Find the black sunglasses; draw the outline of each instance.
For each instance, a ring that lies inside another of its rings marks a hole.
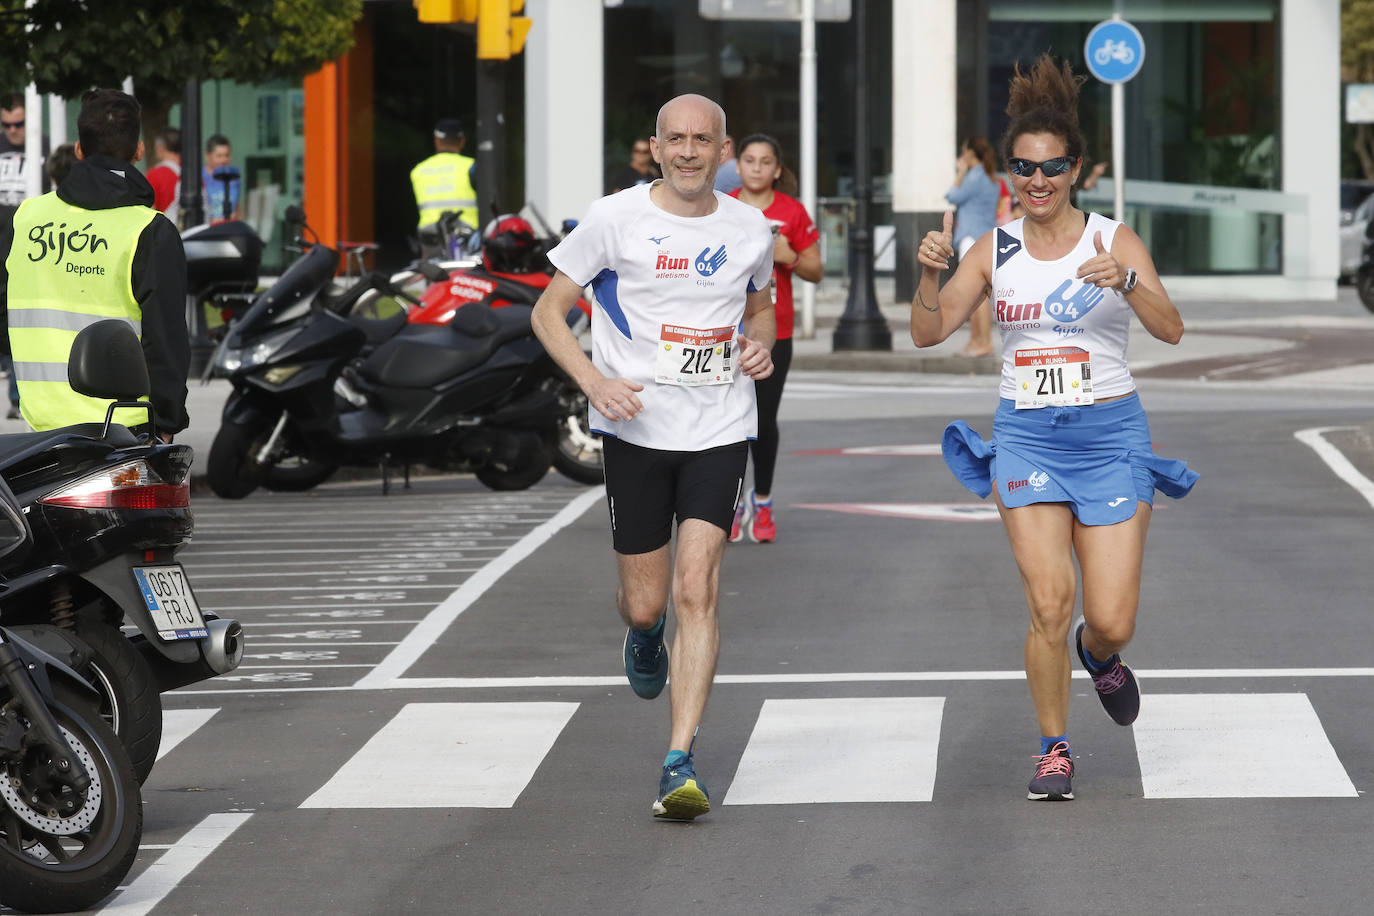
[[[24,127],[25,121],[20,119],[19,121],[11,122],[0,121],[0,127],[7,129],[16,129]]]
[[[1032,177],[1039,168],[1047,178],[1055,177],[1063,174],[1073,167],[1075,161],[1075,157],[1063,156],[1038,162],[1022,158],[1008,158],[1008,165],[1014,174],[1021,177]]]

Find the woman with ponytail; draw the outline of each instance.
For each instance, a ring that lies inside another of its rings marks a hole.
[[[1069,195],[1082,167],[1083,143],[1076,112],[1081,82],[1069,66],[1043,54],[1026,74],[1018,66],[1010,83],[1009,126],[1000,149],[1026,216],[979,237],[942,290],[938,279],[953,255],[952,218],[946,213],[943,231],[930,231],[919,245],[921,277],[911,310],[911,334],[918,348],[938,344],[960,327],[984,296],[990,294],[1001,333],[1003,371],[992,439],[986,441],[961,420],[945,429],[942,451],[957,478],[980,497],[993,492],[1021,575],[1030,618],[1024,649],[1027,676],[1041,740],[1027,797],[1039,800],[1072,799],[1073,756],[1066,732],[1071,670],[1068,643],[1076,600],[1075,560],[1083,580],[1083,616],[1072,629],[1073,644],[1109,716],[1120,725],[1132,724],[1140,708],[1137,680],[1119,656],[1134,633],[1144,548],[1156,488],[1175,499],[1188,493],[1198,476],[1184,464],[1153,455],[1148,425],[1126,361],[1127,337],[1134,318],[1155,338],[1175,345],[1184,333],[1181,316],[1164,289],[1146,246],[1127,225],[1074,208]]]

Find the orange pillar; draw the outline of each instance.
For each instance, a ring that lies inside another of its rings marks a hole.
[[[372,47],[370,17],[366,12],[355,28],[355,47],[337,61],[329,63],[304,79],[305,113],[305,149],[304,206],[311,225],[324,243],[332,245],[342,241],[371,241],[374,233],[373,184]]]

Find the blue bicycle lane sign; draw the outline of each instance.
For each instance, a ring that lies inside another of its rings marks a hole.
[[[1132,25],[1124,20],[1114,19],[1098,23],[1089,33],[1084,45],[1084,54],[1087,66],[1091,74],[1102,82],[1110,84],[1125,83],[1137,75],[1143,64],[1145,53],[1145,46],[1141,33]]]

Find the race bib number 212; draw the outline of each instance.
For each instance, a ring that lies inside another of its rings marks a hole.
[[[689,387],[729,384],[733,381],[732,351],[735,328],[697,329],[671,325],[662,325],[657,355],[655,379],[658,383]]]

